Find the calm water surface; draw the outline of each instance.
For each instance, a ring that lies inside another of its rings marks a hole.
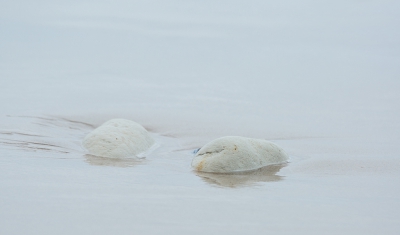
[[[400,4],[392,2],[367,1],[324,3],[305,2],[269,3],[264,1],[204,3],[193,3],[152,1],[144,3],[120,1],[110,3],[89,1],[75,3],[42,1],[39,5],[23,1],[5,3],[0,10],[0,127],[0,234],[206,234],[254,234],[258,233],[293,234],[399,234],[400,202],[400,105],[398,12]],[[237,135],[270,140],[281,146],[290,156],[290,163],[241,174],[214,174],[194,172],[190,167],[193,151],[211,140],[225,135]],[[157,141],[158,147],[139,160],[131,159],[117,160],[91,156],[81,145],[82,137],[110,118],[124,118],[136,121],[146,127]]]

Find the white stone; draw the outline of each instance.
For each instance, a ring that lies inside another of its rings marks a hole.
[[[266,166],[274,164],[279,164],[287,162],[288,158],[287,154],[280,147],[273,143],[265,140],[248,138],[236,136],[229,136],[225,137],[219,138],[202,147],[196,154],[192,162],[192,167],[197,171],[205,172],[224,173],[236,172],[254,170]]]
[[[92,155],[114,158],[134,157],[150,148],[155,142],[153,138],[149,134],[140,124],[129,120],[121,119],[112,119],[101,125],[86,136],[83,141],[83,145]]]

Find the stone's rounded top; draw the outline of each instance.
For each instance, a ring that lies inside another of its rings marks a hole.
[[[284,163],[288,160],[288,156],[280,147],[273,143],[265,140],[234,136],[227,136],[212,141],[201,148],[195,156],[192,162],[192,167],[197,171],[205,172],[226,173],[245,171],[254,170],[269,165]]]
[[[113,119],[106,122],[94,130],[85,137],[83,141],[83,145],[92,155],[114,158],[134,157],[150,148],[155,142],[144,127],[137,123],[126,119]]]
[[[102,124],[101,126],[104,126],[111,125],[115,127],[132,127],[134,126],[138,128],[146,130],[145,129],[145,128],[139,124],[133,121],[125,119],[115,118],[117,119],[112,119]]]

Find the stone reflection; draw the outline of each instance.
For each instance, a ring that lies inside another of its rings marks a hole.
[[[87,155],[84,155],[85,159],[86,162],[92,165],[99,166],[104,166],[123,167],[131,167],[145,163],[145,159],[125,158],[124,159],[120,158],[110,158],[97,156],[89,154],[85,154]]]
[[[283,180],[283,176],[276,175],[280,170],[288,164],[280,164],[278,165],[272,165],[268,166],[252,171],[233,173],[217,173],[195,172],[200,177],[206,182],[215,185],[226,187],[238,187],[249,186],[254,185],[260,182],[271,182]]]

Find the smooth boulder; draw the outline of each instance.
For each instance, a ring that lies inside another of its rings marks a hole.
[[[150,148],[155,142],[144,127],[137,123],[126,119],[113,119],[106,122],[94,130],[85,137],[83,141],[83,146],[92,154],[98,156],[114,158],[119,158],[134,157]]]
[[[194,170],[202,172],[221,173],[228,173],[255,170],[269,165],[285,163],[288,159],[288,155],[280,147],[273,143],[266,140],[249,138],[236,136],[229,136],[225,137],[219,138],[202,147],[196,154],[192,162],[192,166]]]

